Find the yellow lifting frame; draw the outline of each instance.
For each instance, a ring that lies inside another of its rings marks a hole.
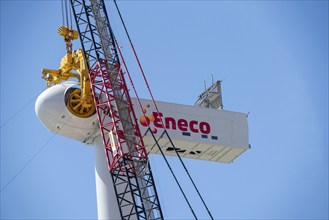
[[[67,103],[67,107],[71,113],[79,117],[85,118],[89,117],[95,113],[95,107],[90,85],[90,83],[87,65],[83,53],[83,49],[72,50],[72,45],[71,41],[78,38],[78,32],[65,26],[63,26],[58,29],[58,33],[63,36],[66,44],[66,49],[67,53],[61,60],[60,66],[58,70],[55,70],[43,68],[41,73],[43,74],[42,78],[46,80],[47,87],[58,84],[61,82],[70,78],[77,78],[80,85],[82,89],[76,89],[69,95]],[[78,73],[72,72],[74,71]]]

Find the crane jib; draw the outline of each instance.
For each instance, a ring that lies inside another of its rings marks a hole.
[[[117,201],[122,219],[129,219],[133,218],[142,219],[163,219],[162,213],[145,147],[143,142],[124,77],[123,72],[117,53],[114,36],[109,21],[104,2],[103,0],[94,0],[90,1],[80,0],[71,0],[74,18],[76,22],[82,47],[89,71],[89,75],[97,114],[107,160],[116,193]]]

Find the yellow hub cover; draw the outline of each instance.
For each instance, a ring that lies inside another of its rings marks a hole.
[[[68,98],[67,107],[71,113],[79,117],[86,118],[90,117],[91,116],[95,113],[95,106],[92,99],[90,100],[88,100],[82,101],[81,96],[81,90],[79,89],[75,89],[69,96]]]

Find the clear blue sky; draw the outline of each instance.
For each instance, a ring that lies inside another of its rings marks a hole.
[[[189,160],[185,161],[215,219],[328,219],[328,1],[118,1],[149,81],[156,100],[187,104],[193,104],[203,88],[203,81],[210,83],[212,73],[215,79],[223,79],[223,93],[224,109],[249,113],[250,142],[253,147],[230,165],[211,162]],[[45,83],[41,78],[41,68],[57,68],[65,50],[64,42],[57,34],[57,29],[62,23],[60,1],[1,1],[1,208],[1,219],[93,219],[97,218],[93,158],[93,149],[60,136],[54,136],[44,128],[34,113],[34,101],[37,95],[45,89]],[[161,202],[166,219],[193,219],[191,214],[161,157],[152,155],[151,161]],[[107,0],[108,11],[117,37],[132,71],[137,70],[113,5]],[[199,218],[206,219],[207,215],[179,164],[176,158],[170,158]],[[148,98],[140,77],[136,74],[135,81],[141,97]],[[77,41],[73,48],[80,47]]]

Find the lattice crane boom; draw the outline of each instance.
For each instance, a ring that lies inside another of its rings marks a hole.
[[[58,33],[63,37],[66,44],[66,54],[62,59],[59,69],[42,69],[43,78],[47,81],[47,87],[54,86],[41,93],[36,102],[36,114],[47,128],[53,132],[87,144],[95,144],[95,169],[97,194],[98,216],[102,219],[164,219],[161,209],[153,177],[145,144],[151,148],[150,153],[157,146],[172,174],[194,217],[198,219],[186,195],[164,155],[174,155],[169,151],[174,151],[190,180],[209,215],[210,219],[214,219],[185,165],[181,157],[214,161],[229,163],[249,148],[247,120],[244,113],[221,111],[205,111],[201,109],[206,108],[213,108],[222,110],[221,87],[221,81],[218,81],[200,95],[196,105],[204,108],[192,107],[169,103],[161,103],[164,112],[159,112],[158,104],[154,99],[130,37],[115,0],[114,2],[139,67],[152,100],[143,100],[139,98],[119,47],[114,36],[105,7],[104,0],[70,0],[74,17],[78,31],[72,30],[72,20],[70,28],[68,21],[67,0],[65,0],[66,18],[68,24],[59,28]],[[143,132],[146,136],[144,143],[124,76],[128,76],[133,90],[136,96],[135,105],[141,107],[135,111],[141,116],[139,121]],[[82,49],[72,50],[72,40],[80,38]],[[184,141],[184,149],[176,148],[170,136],[179,141]],[[77,78],[79,82],[71,82],[61,83],[69,78]],[[150,109],[152,115],[145,116],[146,111],[143,106]],[[159,146],[159,141],[167,143],[164,150]],[[191,117],[186,118],[186,112],[191,112]],[[62,17],[64,11],[62,6]],[[227,121],[231,122],[229,127]]]
[[[124,77],[124,73],[117,53],[116,42],[109,21],[104,2],[103,0],[71,0],[73,13],[77,26],[84,54],[89,71],[89,76],[102,137],[105,149],[108,165],[111,174],[122,219],[129,219],[133,218],[142,219],[164,219],[159,202],[150,166],[148,162],[148,157],[138,125],[126,83]]]

